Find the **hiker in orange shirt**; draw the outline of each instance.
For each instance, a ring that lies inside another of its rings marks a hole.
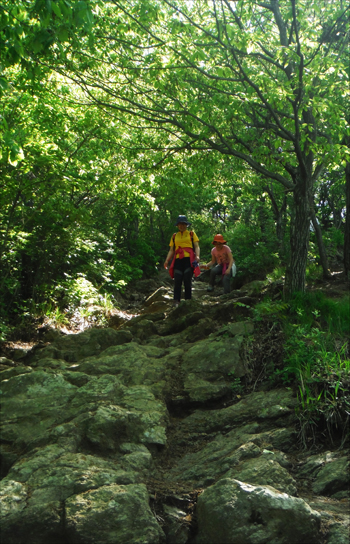
[[[228,294],[230,291],[230,281],[233,274],[233,269],[235,270],[234,261],[231,250],[226,244],[226,239],[220,234],[215,235],[212,243],[214,247],[211,252],[212,257],[211,261],[203,266],[211,267],[209,285],[207,289],[208,293],[214,291],[215,279],[217,275],[221,274],[223,278],[224,294]]]

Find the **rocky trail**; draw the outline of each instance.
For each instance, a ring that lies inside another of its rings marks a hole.
[[[219,286],[213,295],[207,295],[205,281],[195,281],[192,299],[173,309],[171,283],[164,274],[158,279],[139,282],[137,293],[129,291],[123,301],[123,308],[111,315],[108,328],[91,328],[77,334],[64,334],[52,329],[41,331],[40,341],[29,347],[9,346],[0,361],[2,410],[1,423],[1,544],[349,544],[349,457],[345,438],[332,447],[327,443],[312,452],[303,449],[295,410],[297,399],[294,390],[281,386],[272,389],[268,377],[271,360],[278,367],[282,360],[283,332],[271,322],[256,324],[252,318],[252,309],[261,292],[268,289],[271,298],[278,298],[282,290],[282,283],[253,282],[224,296]],[[336,295],[342,293],[342,284],[334,282],[329,288]]]

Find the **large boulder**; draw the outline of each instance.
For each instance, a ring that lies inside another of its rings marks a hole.
[[[2,541],[7,544],[22,544],[26,543],[43,544],[49,542],[67,542],[64,509],[64,502],[73,497],[79,496],[92,490],[112,486],[127,486],[144,481],[152,469],[152,457],[146,446],[129,443],[125,443],[121,446],[122,454],[112,459],[105,459],[101,457],[73,451],[69,452],[69,448],[54,444],[38,449],[22,457],[10,470],[8,475],[2,480],[0,496],[1,533]],[[104,507],[106,513],[100,512],[101,516],[108,515],[108,503]],[[132,519],[132,512],[128,514],[126,504],[124,515]],[[68,542],[76,542],[73,537]]]
[[[72,367],[72,370],[82,372],[91,375],[99,375],[108,374],[118,376],[118,380],[123,384],[128,386],[133,385],[150,385],[164,379],[165,373],[165,366],[160,357],[165,354],[164,350],[155,346],[140,346],[136,343],[132,342],[121,346],[114,346],[107,349],[97,357],[89,357],[84,359]]]
[[[182,421],[180,425],[181,430],[186,433],[198,433],[203,432],[208,433],[221,431],[223,430],[228,431],[233,428],[252,421],[280,420],[281,428],[284,422],[290,424],[289,417],[294,418],[294,409],[298,400],[294,397],[293,392],[287,389],[276,389],[276,390],[256,392],[247,395],[234,405],[221,409],[206,411],[196,410],[189,416]]]
[[[301,462],[297,468],[297,474],[306,489],[311,486],[314,493],[319,495],[332,496],[340,499],[349,497],[350,476],[349,472],[350,466],[349,456],[342,456],[342,453],[338,451],[336,452],[327,451],[320,454],[308,456]]]
[[[294,479],[285,468],[272,458],[262,455],[258,458],[248,459],[236,467],[232,468],[226,475],[226,477],[240,480],[253,485],[269,485],[282,492],[288,493],[290,495],[296,495],[297,491],[296,483]]]
[[[148,502],[148,492],[145,485],[137,484],[125,486],[113,485],[103,486],[96,490],[90,490],[84,493],[73,496],[66,501],[66,536],[68,544],[104,544],[131,543],[156,544],[164,541],[164,534],[153,515]]]
[[[163,323],[159,323],[157,328],[160,335],[164,335],[175,334],[181,332],[187,328],[199,322],[199,320],[205,317],[203,306],[195,300],[191,299],[182,301],[179,306],[169,313],[169,314]]]
[[[153,336],[158,334],[157,329],[153,321],[149,319],[145,318],[140,319],[136,318],[129,322],[126,326],[131,333],[132,333],[133,337],[138,339],[142,342],[146,342]]]
[[[288,471],[291,465],[284,454],[280,451],[263,449],[263,445],[270,443],[273,436],[273,430],[258,434],[250,434],[240,427],[235,434],[219,435],[213,439],[199,451],[184,455],[173,468],[169,470],[168,476],[171,480],[180,481],[192,481],[194,487],[204,487],[212,484],[220,478],[227,477],[241,480],[253,485],[271,485],[281,491],[285,491],[292,495],[296,495],[296,482]]]
[[[239,351],[241,346],[242,337],[238,336],[233,338],[211,338],[198,342],[185,353],[183,359],[183,370],[195,374],[211,381],[225,377],[231,376],[236,377],[241,377],[245,375],[246,371],[239,355]]]
[[[335,495],[342,494],[339,498],[350,495],[349,491],[350,481],[350,462],[348,458],[343,457],[326,464],[317,474],[316,478],[312,485],[313,492],[320,495]]]
[[[70,362],[77,362],[84,358],[98,354],[105,350],[111,346],[116,346],[124,344],[132,340],[132,335],[130,331],[124,330],[115,330],[111,328],[99,329],[92,328],[78,334],[70,334],[59,338],[50,345],[39,350],[35,350],[30,360],[33,367],[37,361],[44,358],[57,359],[61,359]]]
[[[207,489],[199,496],[197,508],[198,524],[198,533],[195,544],[307,544],[319,544],[321,540],[320,527],[321,515],[317,512],[312,510],[302,499],[293,497],[268,486],[253,486],[234,479],[221,479],[215,484]]]
[[[213,332],[213,328],[215,328],[215,325],[209,316],[201,319],[196,323],[188,327],[181,333],[174,335],[174,344],[170,343],[169,345],[178,345],[182,343],[193,343],[208,337]],[[162,337],[164,339],[168,337]]]
[[[64,529],[62,524],[63,514],[62,503],[58,500],[47,500],[43,498],[40,489],[31,495],[26,484],[8,479],[1,481],[0,498],[1,526],[1,541],[5,544],[47,544],[48,542],[57,543],[64,539]]]
[[[162,286],[159,288],[148,297],[144,302],[145,306],[151,306],[154,302],[164,301],[168,302],[170,297],[168,288]]]
[[[1,383],[3,414],[1,420],[1,435],[3,443],[1,448],[2,460],[7,470],[16,460],[23,449],[31,450],[36,447],[59,441],[69,444],[77,444],[86,439],[95,446],[109,450],[117,450],[122,442],[131,441],[138,443],[165,445],[166,439],[166,429],[168,421],[168,413],[164,402],[156,399],[150,387],[146,385],[133,384],[129,387],[125,386],[117,376],[109,374],[90,376],[76,371],[77,379],[74,386],[74,372],[56,373],[36,370],[8,378]],[[154,370],[152,364],[158,359],[143,357],[150,363],[152,370],[146,366],[142,370],[144,376],[137,381],[146,381],[151,371],[154,378],[148,381],[152,383],[159,378],[160,370]],[[157,348],[149,346],[149,350],[156,352]],[[127,368],[127,377],[133,370]]]
[[[1,433],[2,441],[9,444],[14,444],[15,449],[19,450],[31,444],[46,442],[48,430],[63,421],[74,417],[74,412],[69,404],[75,395],[78,388],[65,380],[61,374],[49,373],[38,370],[11,377],[1,383],[2,412],[1,423]]]
[[[156,400],[152,392],[145,386],[136,386],[126,390],[124,395],[118,405],[104,404],[100,404],[96,411],[92,412],[87,424],[86,435],[87,439],[92,443],[103,449],[114,450],[123,442],[128,441],[139,443],[154,444],[164,445],[166,441],[167,411],[165,405],[161,402]]]
[[[349,544],[350,527],[349,520],[344,523],[331,523],[327,537],[326,544]]]
[[[239,354],[243,336],[235,336],[231,338],[213,336],[197,342],[184,354],[183,359],[182,369],[185,374],[184,388],[191,400],[202,402],[224,396],[231,390],[231,382],[233,378],[245,376],[246,370]]]

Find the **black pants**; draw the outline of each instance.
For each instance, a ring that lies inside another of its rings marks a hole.
[[[182,281],[184,282],[185,294],[185,299],[191,299],[192,278],[193,274],[193,270],[191,266],[190,257],[185,257],[182,259],[176,258],[174,266],[174,300],[179,301],[181,300],[181,295]]]
[[[216,275],[222,274],[223,265],[218,264],[217,265],[211,268],[210,274],[209,285],[214,288]],[[232,275],[232,270],[229,275],[224,274],[223,277],[224,294],[226,294],[230,293],[230,287]]]

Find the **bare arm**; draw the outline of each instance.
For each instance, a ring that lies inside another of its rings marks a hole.
[[[225,274],[228,275],[231,273],[232,266],[234,262],[234,261],[231,251],[229,254],[229,263],[227,268]]]
[[[166,269],[168,268],[168,264],[170,260],[172,260],[173,257],[175,252],[174,249],[174,247],[172,247],[170,248],[165,261],[164,264],[164,268]]]
[[[216,264],[216,260],[214,256],[213,254],[211,259],[212,260],[202,266],[208,267],[210,268]]]
[[[200,252],[199,243],[197,242],[193,242],[195,253],[196,260],[199,261],[200,259]]]

